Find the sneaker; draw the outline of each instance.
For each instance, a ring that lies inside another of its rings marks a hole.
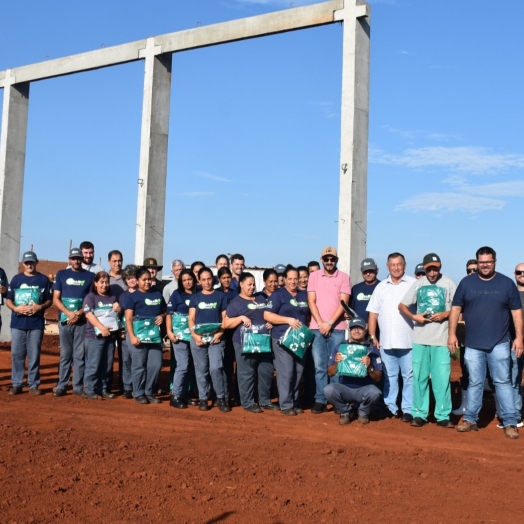
[[[414,417],[411,422],[410,425],[414,427],[420,427],[424,426],[426,422],[423,418],[419,417]]]
[[[357,419],[357,421],[361,424],[366,425],[364,424],[369,424],[370,421],[368,417],[364,415],[359,415]]]
[[[29,393],[32,395],[37,396],[44,395],[44,392],[37,387],[33,387],[29,389]]]
[[[351,421],[351,414],[349,411],[348,413],[340,414],[339,423],[339,425],[348,425]]]
[[[467,420],[463,420],[456,428],[458,432],[463,432],[478,431],[478,427],[476,423],[471,423],[471,422]]]
[[[409,413],[404,413],[401,418],[401,421],[407,423],[411,423],[413,420],[413,416]]]
[[[518,420],[516,427],[518,428],[522,428],[524,425],[524,424],[521,419],[519,422]],[[504,425],[500,420],[496,427],[500,429],[504,429],[505,426]]]
[[[229,407],[227,400],[224,398],[220,398],[222,399],[217,399],[217,406],[221,412],[230,412],[231,410],[230,405]]]
[[[518,439],[519,437],[518,431],[516,425],[509,425],[504,427],[504,430],[505,436],[511,439]]]
[[[326,404],[317,402],[315,402],[313,408],[311,409],[311,413],[316,414],[320,414],[328,410]]]
[[[18,395],[22,393],[22,387],[18,386],[16,387],[12,387],[9,391],[8,393],[11,395]]]
[[[66,395],[66,390],[60,388],[56,388],[53,393],[53,396],[56,397],[61,397]]]
[[[445,428],[453,428],[455,427],[453,423],[448,419],[443,420],[437,421],[437,426]]]

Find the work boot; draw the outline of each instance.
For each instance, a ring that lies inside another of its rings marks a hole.
[[[478,431],[478,427],[476,423],[471,423],[471,422],[467,420],[463,420],[457,427],[457,431],[459,432],[463,432]]]

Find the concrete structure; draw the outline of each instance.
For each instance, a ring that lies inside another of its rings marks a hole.
[[[0,264],[11,278],[17,271],[20,252],[21,216],[30,82],[141,60],[145,61],[145,73],[139,173],[135,255],[135,262],[141,263],[146,255],[163,260],[163,248],[169,117],[170,107],[172,53],[339,22],[344,23],[341,129],[339,228],[338,246],[340,255],[339,266],[357,279],[360,274],[359,265],[366,253],[367,195],[367,158],[369,91],[369,6],[362,0],[332,0],[317,4],[163,35],[125,44],[11,69],[0,72],[0,88],[4,88],[0,149]],[[4,321],[7,326],[7,312],[4,307]],[[1,338],[10,336],[5,328]]]

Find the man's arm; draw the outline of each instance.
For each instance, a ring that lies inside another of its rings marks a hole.
[[[462,306],[452,306],[449,317],[448,330],[449,330],[448,337],[448,348],[450,353],[454,353],[457,347],[459,347],[459,343],[457,338],[456,333],[459,317],[462,311]]]
[[[403,315],[420,324],[428,323],[431,322],[429,317],[427,317],[421,314],[413,314],[409,309],[407,305],[403,303],[399,303],[398,308],[398,309]]]
[[[512,315],[515,328],[516,336],[512,346],[512,349],[516,351],[517,359],[524,353],[523,328],[524,321],[522,309],[517,310],[511,310]]]
[[[380,348],[380,344],[378,338],[377,340],[376,336],[378,321],[378,313],[369,312],[368,321],[368,332],[369,336],[373,341],[377,348]]]

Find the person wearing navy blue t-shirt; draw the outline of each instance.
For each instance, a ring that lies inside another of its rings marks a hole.
[[[265,329],[264,311],[269,307],[263,295],[255,296],[255,279],[251,273],[244,272],[239,277],[240,294],[229,303],[226,312],[226,318],[224,322],[224,327],[232,332],[232,340],[236,357],[237,369],[237,378],[241,403],[243,408],[254,413],[262,413],[262,408],[272,410],[279,408],[272,404],[270,395],[274,369],[273,360],[271,353],[244,354],[241,342],[241,327],[261,326]],[[258,375],[258,406],[255,402],[254,395],[254,383]],[[269,334],[269,330],[265,331]]]
[[[375,405],[383,395],[377,385],[382,377],[382,363],[379,350],[366,340],[366,323],[363,319],[356,317],[349,322],[350,338],[341,344],[355,344],[367,347],[367,355],[361,358],[361,362],[365,365],[368,373],[366,377],[358,377],[340,376],[337,383],[331,383],[324,388],[324,394],[328,400],[340,414],[339,424],[344,425],[350,422],[356,411],[351,404],[358,404],[358,422],[365,424],[369,423],[369,417]],[[328,373],[330,377],[336,376],[338,364],[346,357],[339,350],[341,343],[334,347],[328,363]]]
[[[310,316],[306,291],[298,290],[298,271],[292,267],[284,271],[284,287],[277,289],[270,297],[270,307],[264,313],[264,319],[274,326],[271,334],[275,368],[277,372],[277,383],[280,407],[283,414],[293,416],[304,412],[299,403],[299,385],[304,369],[305,357],[299,358],[290,354],[278,344],[278,339],[286,333],[289,326],[297,330],[303,324],[307,324]]]
[[[522,306],[516,285],[511,279],[495,271],[496,263],[496,252],[488,246],[477,249],[478,273],[463,279],[458,286],[453,299],[449,322],[448,349],[452,352],[459,347],[456,331],[461,311],[465,322],[465,359],[469,374],[469,380],[466,409],[463,420],[456,430],[460,432],[478,431],[477,420],[482,405],[483,389],[487,366],[491,375],[500,407],[500,416],[503,422],[505,437],[518,439],[517,425],[519,417],[516,409],[510,374],[510,351],[515,351],[518,359],[524,351]],[[511,316],[515,326],[515,339],[511,345],[509,330]]]
[[[196,324],[222,324],[227,306],[226,296],[221,291],[213,289],[213,273],[208,267],[202,267],[198,273],[198,278],[203,290],[195,294],[190,298],[188,323],[192,333],[192,339],[190,343],[191,352],[193,357],[200,403],[199,410],[205,411],[209,409],[208,402],[210,390],[210,378],[217,396],[217,406],[223,412],[229,412],[227,379],[224,367],[224,355],[225,345],[223,339],[223,329],[221,328],[214,332],[212,340],[208,343],[203,340],[202,336],[195,333],[194,328]]]
[[[45,310],[51,306],[51,284],[48,277],[36,271],[38,260],[34,251],[25,252],[22,258],[24,272],[17,275],[12,279],[7,292],[6,304],[8,308],[12,310],[11,323],[12,340],[11,344],[12,364],[12,387],[8,392],[14,395],[22,393],[26,355],[28,362],[28,384],[30,393],[36,395],[44,394],[39,388],[40,380],[40,355],[45,323],[44,314]]]
[[[73,393],[83,397],[85,358],[85,343],[86,321],[82,305],[83,300],[90,291],[95,274],[82,268],[83,253],[78,247],[70,250],[69,259],[70,267],[57,272],[55,281],[53,285],[53,304],[58,310],[61,318],[66,319],[59,322],[60,357],[59,370],[59,379],[53,394],[57,397],[64,396],[71,374],[71,370],[73,366]],[[67,309],[65,303],[69,304],[74,310]]]
[[[187,408],[189,402],[187,397],[190,375],[190,348],[189,343],[183,340],[179,340],[173,331],[172,316],[174,312],[183,315],[188,315],[190,300],[196,289],[196,280],[191,270],[187,269],[183,269],[180,273],[178,279],[178,287],[172,294],[167,305],[166,320],[167,335],[172,344],[174,363],[176,367],[172,365],[173,372],[170,405],[175,408],[182,409]]]
[[[155,326],[161,326],[164,322],[166,303],[160,291],[151,291],[152,285],[152,278],[148,268],[142,267],[136,271],[138,290],[125,298],[125,313],[127,336],[129,337],[128,345],[131,349],[133,395],[136,401],[141,404],[160,403],[159,399],[154,396],[155,387],[162,365],[162,348],[161,343],[142,343],[134,332],[133,321],[134,317],[142,319],[154,319]]]

